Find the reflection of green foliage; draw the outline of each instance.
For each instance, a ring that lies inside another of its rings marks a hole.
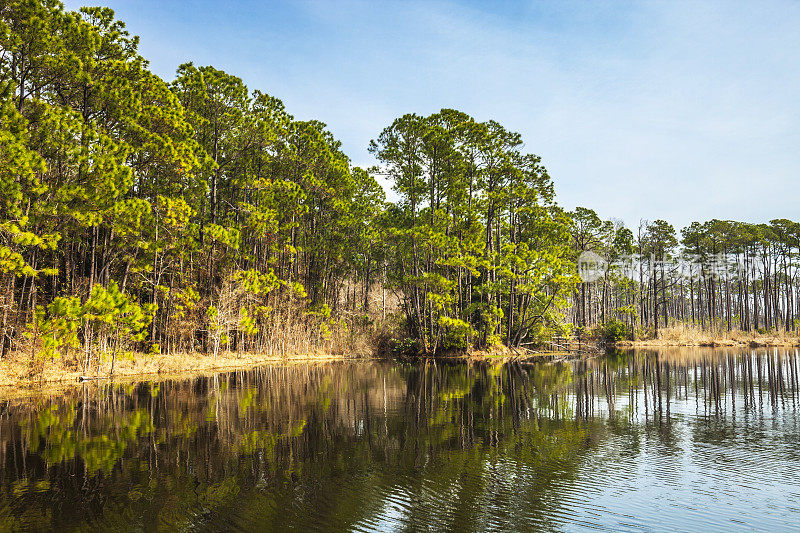
[[[191,382],[163,382],[157,387],[105,387],[76,401],[54,401],[12,410],[0,423],[0,451],[22,448],[27,455],[23,471],[7,460],[6,484],[0,487],[0,529],[74,530],[84,528],[88,520],[107,529],[168,530],[211,530],[256,527],[268,530],[355,530],[386,510],[387,500],[397,503],[395,529],[418,530],[434,525],[438,530],[491,529],[494,510],[508,511],[504,524],[509,530],[558,529],[560,524],[552,519],[564,484],[571,485],[589,453],[611,452],[634,461],[649,439],[656,440],[661,454],[677,453],[684,437],[719,447],[741,445],[741,435],[721,416],[682,421],[676,412],[654,424],[641,424],[642,409],[612,399],[640,393],[645,371],[650,395],[656,369],[661,368],[663,387],[684,388],[682,369],[672,370],[655,353],[630,358],[613,353],[610,357],[551,364],[478,364],[437,362],[426,365],[367,363],[282,368],[223,375]],[[76,500],[95,513],[90,517],[71,508]],[[577,401],[586,394],[594,406],[587,413]],[[673,429],[676,420],[691,429],[688,437]],[[613,446],[599,446],[604,439],[612,439]]]
[[[168,425],[169,435],[171,437],[188,438],[195,434],[199,424],[190,417],[179,411],[175,411],[170,414]]]
[[[257,391],[253,388],[251,388],[246,391],[244,395],[239,398],[239,416],[242,417],[246,416],[247,411],[253,404],[256,397]]]
[[[114,420],[114,425],[110,435],[103,434],[78,441],[78,454],[84,461],[88,470],[94,472],[101,470],[107,472],[111,470],[124,453],[128,446],[135,443],[139,436],[147,435],[153,432],[154,428],[147,411],[142,408]]]
[[[15,496],[20,496],[28,492],[43,492],[50,489],[50,482],[46,480],[34,481],[26,478],[22,478],[15,481],[11,484],[12,492]]]
[[[300,436],[305,428],[306,424],[306,420],[301,420],[300,422],[289,427],[286,433],[274,433],[264,430],[258,430],[242,435],[239,444],[240,453],[247,454],[252,454],[258,452],[262,452],[267,456],[271,456],[273,450],[276,444],[282,439],[295,438]]]
[[[205,418],[206,422],[211,422],[215,421],[217,417],[216,408],[217,399],[216,396],[211,396],[208,401],[208,404],[206,410]]]
[[[38,451],[41,442],[45,440],[44,454],[48,461],[59,462],[74,457],[77,444],[76,436],[72,429],[77,414],[75,403],[70,403],[60,407],[52,406],[39,412],[32,424],[26,419],[21,425],[29,443],[29,449],[33,452]]]
[[[565,417],[570,402],[550,404],[553,394],[562,397],[575,378],[569,365],[448,364],[391,366],[364,364],[309,371],[303,368],[211,378],[203,387],[177,382],[166,382],[148,387],[105,388],[94,407],[85,411],[72,402],[41,409],[25,423],[31,448],[51,465],[44,477],[30,477],[32,483],[48,479],[52,492],[60,471],[70,480],[71,460],[85,463],[85,474],[103,495],[102,524],[119,528],[182,530],[222,527],[219,517],[236,516],[269,529],[292,528],[306,530],[322,524],[345,531],[379,509],[384,488],[399,483],[411,493],[420,495],[408,507],[409,524],[440,523],[445,516],[474,513],[492,494],[498,479],[515,480],[520,504],[540,497],[553,483],[574,473],[597,428]],[[44,529],[71,529],[86,518],[62,513],[46,523]],[[30,501],[44,515],[49,508],[46,499]],[[451,494],[449,502],[426,498],[426,494]],[[536,416],[520,418],[520,411],[533,408]],[[312,513],[308,513],[310,502],[320,501]],[[33,489],[19,485],[26,496]]]
[[[258,451],[264,452],[266,456],[271,456],[275,443],[278,441],[279,435],[275,435],[267,431],[261,431],[257,430],[250,433],[242,435],[239,446],[241,453],[246,454],[252,454]]]
[[[35,452],[39,450],[40,443],[43,444],[42,457],[52,464],[70,460],[77,456],[81,458],[89,471],[110,471],[125,451],[128,445],[137,441],[139,437],[150,434],[154,429],[147,410],[141,409],[126,413],[120,416],[110,416],[101,421],[99,427],[104,433],[96,435],[88,435],[75,429],[75,424],[77,412],[75,403],[70,403],[61,407],[53,406],[38,413],[32,424],[26,420],[20,425],[27,434],[30,452]]]
[[[112,439],[105,435],[101,435],[81,442],[79,449],[79,454],[84,461],[89,472],[103,471],[110,471],[116,463],[122,456],[126,448],[126,442]]]

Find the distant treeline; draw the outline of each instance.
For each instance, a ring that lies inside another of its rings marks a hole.
[[[682,250],[700,255],[721,254],[763,266],[724,280],[704,273],[691,282],[664,265],[679,252],[674,230],[663,221],[642,225],[637,236],[583,208],[567,213],[556,204],[553,183],[538,157],[524,152],[521,136],[493,121],[480,122],[458,111],[445,109],[428,117],[408,114],[392,122],[369,146],[381,165],[371,169],[355,168],[322,122],[294,120],[277,98],[247,88],[240,79],[209,66],[181,65],[170,83],[153,74],[138,52],[138,42],[107,7],[68,12],[54,0],[11,0],[0,3],[0,355],[28,349],[33,359],[54,356],[79,360],[84,369],[108,355],[135,350],[346,351],[381,327],[395,349],[429,353],[502,342],[513,347],[615,319],[640,329],[682,319],[713,327],[794,328],[797,305],[797,226],[782,220],[763,227],[717,221],[684,229]],[[579,283],[575,261],[587,249],[615,258],[635,252],[660,263],[658,274],[627,280],[612,268],[597,282]],[[400,198],[396,203],[387,203],[376,176],[387,176]]]
[[[677,233],[672,225],[662,220],[640,223],[635,234],[621,224],[602,220],[591,209],[579,208],[572,215],[573,240],[577,253],[593,251],[606,260],[605,267],[595,280],[579,284],[571,314],[574,324],[587,328],[613,320],[623,322],[632,334],[634,327],[656,333],[658,329],[678,323],[695,325],[705,330],[797,331],[800,308],[798,273],[800,250],[800,223],[778,218],[765,225],[725,220],[713,220],[702,223],[694,222]]]

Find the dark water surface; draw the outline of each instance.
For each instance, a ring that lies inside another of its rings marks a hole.
[[[503,364],[358,362],[265,368],[191,380],[129,385],[93,384],[48,400],[0,402],[0,530],[207,531],[231,530],[368,531],[600,530],[725,531],[734,529],[771,531],[800,529],[800,433],[797,350],[700,351],[686,350],[622,353],[576,362]]]

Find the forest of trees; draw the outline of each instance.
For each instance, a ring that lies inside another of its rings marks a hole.
[[[175,352],[349,350],[357,334],[374,334],[379,325],[393,327],[399,347],[425,353],[502,343],[514,347],[616,320],[642,332],[680,321],[711,328],[794,330],[800,307],[797,273],[799,224],[782,219],[759,225],[714,220],[683,229],[681,239],[667,222],[642,223],[635,234],[620,224],[604,221],[589,209],[564,210],[556,204],[553,182],[537,156],[524,152],[522,138],[494,121],[482,122],[449,108],[429,116],[404,115],[386,127],[369,146],[380,165],[371,169],[355,168],[323,122],[295,120],[277,98],[245,86],[241,79],[209,66],[180,65],[172,82],[155,76],[138,52],[138,42],[107,7],[67,12],[57,0],[2,0],[0,10],[0,357],[22,350],[74,359],[85,369],[102,355],[126,351]],[[611,260],[637,255],[636,277],[611,267],[599,281],[580,283],[575,261],[587,249]],[[689,254],[706,262],[723,258],[743,264],[738,272],[683,272],[670,261]],[[399,200],[388,204],[376,177],[388,177]]]
[[[138,39],[128,34],[109,8],[84,8],[78,13],[64,11],[59,2],[46,0],[0,2],[0,140],[0,306],[0,354],[23,345],[26,331],[50,353],[82,349],[86,356],[135,345],[140,349],[215,350],[239,343],[238,349],[262,349],[291,334],[324,344],[334,321],[331,314],[347,281],[370,280],[377,277],[374,223],[384,204],[384,192],[368,172],[351,166],[340,145],[319,121],[296,121],[276,98],[247,88],[239,78],[213,68],[182,64],[170,83],[149,72],[147,62],[137,52]]]
[[[558,331],[564,322],[561,311],[570,296],[576,278],[566,214],[555,205],[552,181],[536,156],[521,152],[522,139],[495,122],[481,123],[457,111],[445,110],[426,118],[408,114],[394,121],[370,146],[392,180],[401,201],[387,208],[386,217],[390,285],[401,289],[407,330],[425,352],[435,352],[440,348],[465,347],[472,343],[486,345],[501,342],[511,346]]]
[[[605,259],[607,264],[599,279],[580,283],[570,314],[575,325],[586,328],[614,320],[626,325],[629,335],[657,335],[659,329],[677,324],[690,324],[704,330],[715,331],[741,330],[751,332],[779,331],[797,332],[800,316],[800,280],[798,274],[800,251],[800,223],[777,218],[764,225],[716,219],[701,223],[693,222],[678,233],[667,221],[640,222],[635,234],[619,223],[604,221],[591,209],[579,208],[571,215],[574,246],[577,252],[593,251]]]

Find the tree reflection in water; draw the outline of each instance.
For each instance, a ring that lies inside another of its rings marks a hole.
[[[798,397],[798,354],[794,351],[682,351],[621,353],[576,362],[483,364],[431,361],[418,363],[362,362],[264,368],[190,380],[120,385],[86,385],[63,397],[3,403],[0,410],[0,529],[96,528],[109,530],[196,529],[416,529],[557,528],[580,503],[581,470],[605,442],[621,439],[615,453],[634,458],[649,439],[655,439],[663,453],[678,453],[687,443],[681,432],[687,428],[691,442],[735,447],[741,439],[764,439],[763,418],[795,410]],[[760,426],[736,425],[736,418],[760,417]],[[792,435],[781,433],[778,438],[797,438],[796,423]]]

